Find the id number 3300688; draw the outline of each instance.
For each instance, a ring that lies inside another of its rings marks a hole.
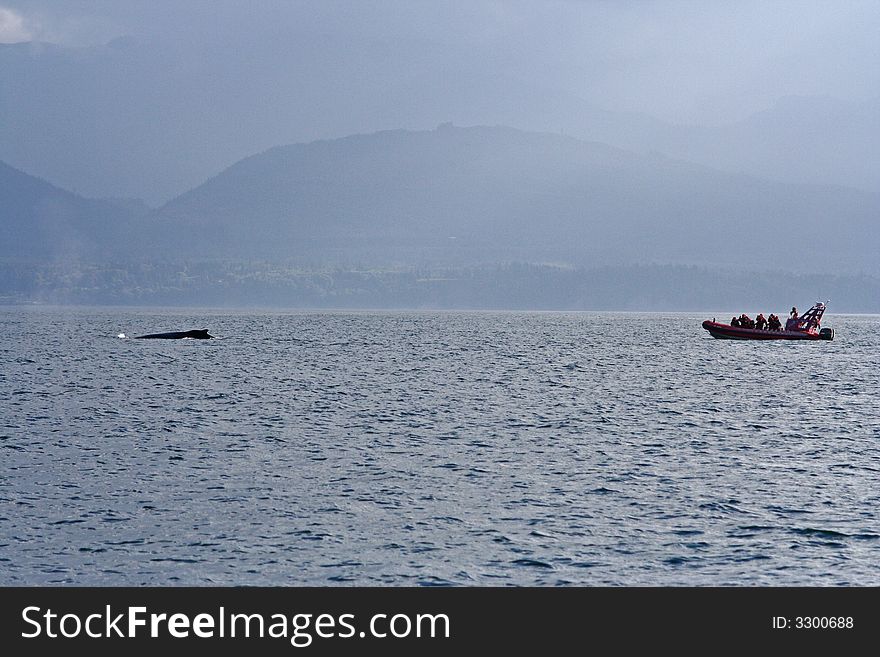
[[[772,620],[772,629],[852,629],[854,626],[854,619],[850,616],[798,616],[791,618],[780,616],[775,616]]]

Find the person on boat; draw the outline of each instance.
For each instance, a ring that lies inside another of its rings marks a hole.
[[[744,312],[740,317],[740,327],[746,328],[750,328],[750,329],[755,327],[754,321],[749,318]]]
[[[760,313],[756,318],[755,323],[755,328],[760,330],[764,330],[767,326],[767,322],[763,314],[764,313]]]
[[[802,329],[806,328],[801,326],[801,322],[798,313],[797,308],[793,307],[790,313],[789,319],[787,321],[785,326],[785,330],[790,331],[794,330],[797,331],[804,330]]]
[[[740,326],[740,322],[738,318],[737,317],[733,317],[730,322],[731,327],[738,327]]]
[[[776,314],[771,314],[768,319],[767,325],[769,330],[774,331],[780,331],[782,328],[781,322]]]

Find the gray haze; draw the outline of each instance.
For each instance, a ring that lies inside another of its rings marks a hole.
[[[139,197],[156,206],[191,188],[241,158],[277,145],[393,129],[429,129],[446,120],[461,125],[506,125],[526,130],[560,132],[643,152],[657,151],[712,166],[786,181],[846,184],[876,191],[880,186],[878,119],[880,4],[873,2],[417,2],[239,2],[35,1],[0,0],[0,44],[0,67],[0,160],[87,196]]]
[[[89,200],[0,163],[0,192],[8,217],[0,225],[0,295],[23,301],[305,307],[398,307],[612,309],[702,308],[750,305],[763,300],[833,298],[838,311],[880,312],[879,232],[880,195],[846,187],[775,182],[654,155],[642,155],[596,142],[501,127],[457,127],[446,123],[431,131],[387,131],[275,148],[244,159],[157,210],[125,200]]]
[[[831,295],[851,311],[880,311],[880,227],[880,4],[873,2],[321,2],[0,1],[0,299],[103,303],[263,303],[267,305],[622,308],[707,307],[707,300],[797,297],[802,304]]]

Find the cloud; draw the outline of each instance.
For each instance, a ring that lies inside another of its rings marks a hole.
[[[32,40],[34,34],[28,29],[24,17],[10,9],[0,7],[0,43],[15,43]]]

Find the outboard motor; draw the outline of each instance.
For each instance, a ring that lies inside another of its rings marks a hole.
[[[821,328],[819,332],[819,338],[825,340],[833,340],[834,334],[834,328]]]

